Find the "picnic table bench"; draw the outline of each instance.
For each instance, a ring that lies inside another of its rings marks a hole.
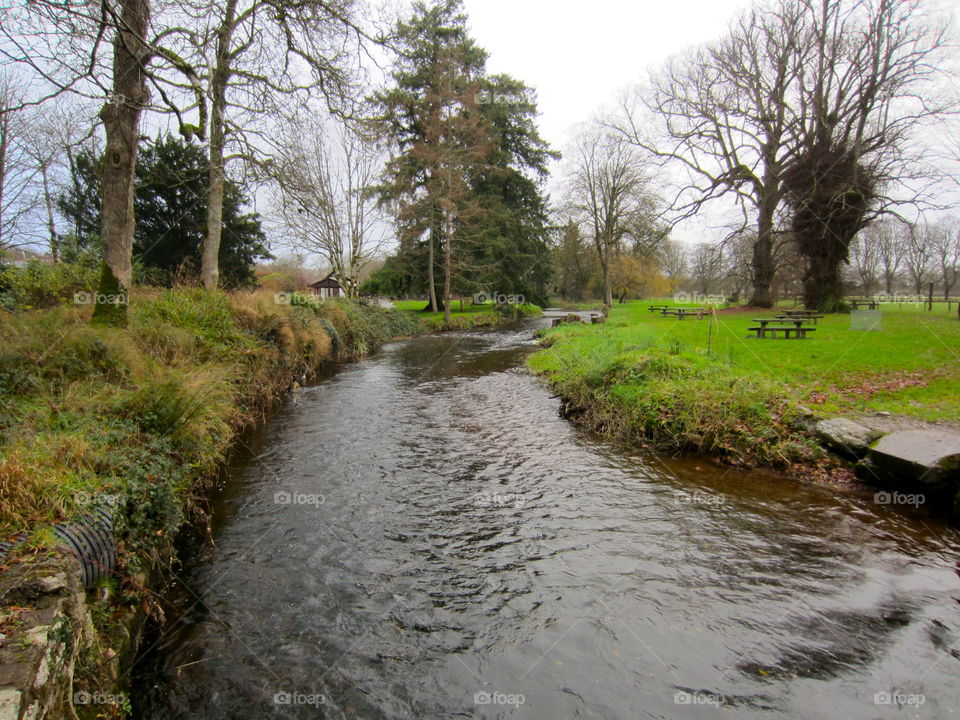
[[[680,308],[666,308],[661,311],[661,316],[664,317],[675,316],[678,320],[682,320],[686,317],[696,316],[700,320],[707,311],[708,310],[701,308],[696,309]]]
[[[821,314],[814,314],[812,311],[806,312],[785,312],[777,315],[775,318],[785,320],[793,320],[797,319],[805,321],[815,325],[818,325],[818,320],[825,316]]]
[[[662,311],[670,308],[672,306],[666,305],[650,305],[647,310],[652,313],[653,312]]]
[[[769,332],[771,337],[776,338],[778,332],[782,332],[785,338],[789,339],[792,333],[795,338],[800,339],[805,339],[808,332],[812,332],[817,329],[803,325],[807,320],[803,318],[792,318],[788,319],[780,318],[767,318],[763,319],[755,319],[752,321],[760,325],[748,328],[757,338],[766,338]],[[776,326],[772,323],[781,323]]]

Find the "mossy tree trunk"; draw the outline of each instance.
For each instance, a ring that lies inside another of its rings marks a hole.
[[[135,224],[134,213],[134,182],[141,112],[149,98],[144,65],[146,57],[146,39],[151,9],[149,0],[121,0],[120,20],[113,42],[113,95],[100,112],[106,135],[104,162],[101,232],[104,248],[100,285],[95,301],[92,321],[100,324],[125,325],[127,314],[127,295],[132,284],[132,250]]]
[[[210,139],[209,148],[209,183],[207,205],[207,227],[203,245],[201,275],[204,286],[209,290],[217,289],[219,279],[219,253],[222,235],[224,186],[224,162],[226,98],[227,87],[233,74],[232,66],[234,55],[232,39],[237,23],[237,0],[226,0],[222,21],[217,32],[216,63],[213,69],[210,88],[211,92]]]

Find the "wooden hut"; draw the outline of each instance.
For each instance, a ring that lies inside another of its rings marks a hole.
[[[344,296],[343,288],[333,272],[332,272],[324,278],[310,285],[311,290],[314,294],[323,299],[324,299]]]

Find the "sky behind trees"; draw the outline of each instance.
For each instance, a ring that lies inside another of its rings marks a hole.
[[[688,48],[722,37],[736,14],[752,5],[749,0],[674,0],[660,3],[593,0],[587,5],[542,0],[465,0],[473,36],[490,54],[488,65],[492,72],[509,72],[537,90],[540,133],[556,149],[567,150],[575,126],[588,121],[605,108],[615,109],[618,94],[628,90],[672,56]],[[727,232],[728,206],[721,201],[704,208],[699,215],[674,227],[673,238],[691,243],[720,240]],[[952,12],[955,17],[960,7],[955,0],[932,0],[927,6],[936,11]],[[550,193],[555,199],[559,194],[559,164],[554,162]],[[960,203],[960,191],[943,198],[944,202]]]

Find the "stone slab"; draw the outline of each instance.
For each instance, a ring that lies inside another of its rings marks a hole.
[[[941,467],[952,458],[956,456],[960,462],[960,435],[946,431],[930,430],[908,430],[892,433],[883,437],[871,447],[871,454],[882,454],[920,465],[930,469]]]

